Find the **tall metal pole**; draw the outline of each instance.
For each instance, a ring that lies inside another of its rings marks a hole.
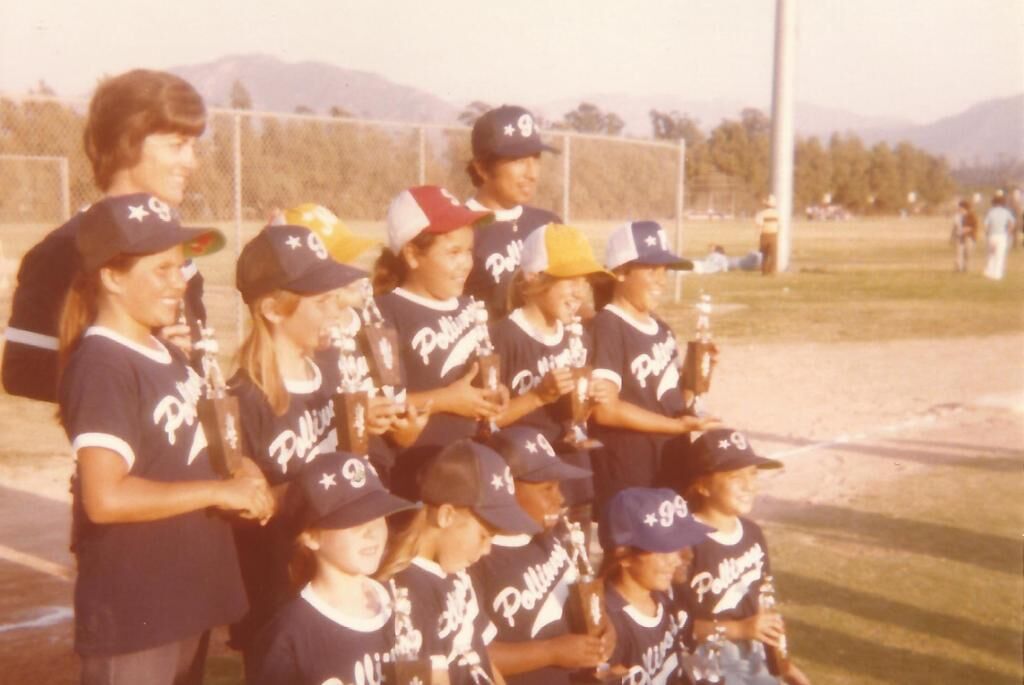
[[[686,143],[685,139],[680,139],[678,157],[676,191],[676,232],[675,247],[677,254],[683,255],[683,218],[685,195],[685,169]],[[683,270],[676,270],[674,288],[674,303],[678,304],[681,298],[683,275]]]
[[[418,181],[419,185],[426,185],[426,143],[425,128],[421,126],[418,130],[418,144],[419,148],[418,155]]]
[[[242,196],[242,159],[241,136],[241,115],[237,113],[234,116],[233,144],[234,194],[235,242],[234,247],[236,261],[242,247],[242,215],[243,211]],[[237,343],[240,348],[243,338],[243,315],[240,299],[235,299],[235,319]]]
[[[562,151],[563,169],[563,196],[562,219],[566,224],[570,223],[570,206],[571,160],[571,140],[570,136],[566,134],[563,138],[564,142]]]
[[[773,93],[772,102],[772,188],[777,201],[779,217],[779,228],[776,271],[785,271],[788,267],[791,248],[791,221],[793,205],[794,127],[794,82],[797,0],[776,0],[776,20]]]

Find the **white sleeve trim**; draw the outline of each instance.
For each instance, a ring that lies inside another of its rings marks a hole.
[[[497,627],[493,622],[489,621],[487,627],[482,632],[482,640],[485,645],[489,645],[493,642],[497,635]]]
[[[600,368],[595,368],[592,373],[592,378],[599,378],[611,381],[621,390],[622,388],[622,380],[620,374],[617,373],[608,369]]]
[[[134,450],[123,440],[114,435],[103,433],[84,433],[76,436],[72,443],[72,449],[76,459],[79,450],[88,447],[98,447],[108,449],[117,453],[124,459],[129,469],[133,466],[135,459]]]
[[[38,348],[56,351],[59,346],[58,338],[51,336],[8,326],[4,333],[4,338],[8,341]]]

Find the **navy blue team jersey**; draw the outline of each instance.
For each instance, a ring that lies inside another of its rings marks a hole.
[[[619,386],[619,399],[661,415],[673,417],[682,415],[685,407],[679,383],[680,354],[674,333],[664,321],[657,317],[648,322],[639,322],[617,306],[610,304],[595,315],[590,330],[594,346],[594,377],[607,379]],[[603,503],[619,490],[629,487],[655,487],[662,468],[662,454],[671,436],[600,425],[591,421],[590,432],[605,445],[593,453],[594,477],[597,503]]]
[[[624,685],[680,685],[691,682],[682,672],[680,666],[683,650],[680,640],[687,630],[688,616],[674,601],[670,593],[652,592],[657,605],[656,613],[653,617],[642,613],[624,599],[610,583],[606,585],[605,596],[608,615],[616,630],[616,644],[609,664],[626,666],[628,672],[618,681]]]
[[[51,232],[25,254],[19,267],[16,287],[13,294],[11,316],[6,330],[2,364],[2,379],[4,387],[10,394],[48,402],[57,402],[57,379],[59,322],[65,297],[79,268],[79,259],[75,239],[83,212],[78,212],[67,222]],[[206,312],[202,302],[203,280],[191,260],[184,269],[188,282],[184,298],[189,322],[206,321]]]
[[[72,545],[79,565],[75,592],[76,651],[85,655],[115,655],[151,648],[196,635],[212,627],[238,620],[247,608],[229,523],[209,511],[196,511],[159,520],[135,523],[95,524],[86,517],[81,500],[81,483],[75,478]],[[143,347],[102,327],[91,327],[73,353],[60,383],[59,400],[65,429],[75,452],[87,447],[102,447],[118,453],[126,462],[131,476],[160,482],[217,480],[207,456],[207,440],[195,413],[202,381],[178,349],[155,341],[159,348]]]
[[[481,685],[488,682],[473,674],[481,670],[490,678],[492,674],[486,646],[493,640],[496,629],[480,606],[470,575],[464,571],[447,575],[437,563],[417,556],[409,565],[393,578],[398,587],[407,588],[413,626],[423,636],[420,657],[443,656],[448,662],[451,685]]]
[[[578,578],[569,552],[551,530],[536,535],[494,536],[491,552],[471,568],[471,574],[479,590],[481,602],[498,630],[494,641],[514,643],[551,639],[569,633],[568,617],[563,614],[570,584]],[[508,685],[567,685],[570,681],[570,670],[561,668],[547,667],[526,673],[505,676]]]
[[[342,684],[379,685],[384,682],[385,664],[391,660],[394,638],[394,625],[389,597],[384,587],[375,581],[370,581],[382,608],[373,618],[355,618],[346,616],[329,605],[308,586],[302,591],[300,596],[285,606],[259,636],[252,669],[247,678],[248,685],[323,685]]]
[[[562,223],[558,217],[550,211],[528,206],[521,206],[508,210],[493,210],[486,208],[474,199],[470,199],[465,205],[475,211],[495,212],[495,221],[477,228],[474,233],[473,268],[466,284],[464,292],[484,302],[493,318],[504,317],[508,310],[508,291],[515,271],[519,268],[524,239],[536,228],[551,223]]]
[[[737,530],[730,534],[716,532],[709,535],[707,539],[692,548],[694,557],[689,569],[687,584],[677,587],[681,600],[693,618],[704,620],[742,620],[758,612],[758,592],[764,577],[771,574],[766,541],[761,528],[750,519],[740,518]]]
[[[478,339],[471,301],[467,296],[441,301],[428,299],[397,287],[391,292],[377,297],[376,301],[386,321],[396,328],[400,345],[400,363],[406,390],[411,393],[433,390],[447,386],[466,374],[474,362]],[[415,444],[404,450],[396,450],[396,464],[392,479],[392,489],[397,494],[418,500],[415,478],[419,467],[442,447],[459,439],[474,436],[477,422],[472,418],[447,413],[433,412]]]

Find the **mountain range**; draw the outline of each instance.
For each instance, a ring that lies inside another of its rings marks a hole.
[[[398,84],[376,74],[313,61],[289,63],[267,55],[229,55],[210,62],[177,67],[170,70],[192,82],[212,106],[228,106],[234,82],[242,82],[250,94],[254,109],[291,112],[301,107],[323,114],[338,106],[357,118],[445,124],[454,124],[464,107],[414,87]],[[797,102],[794,121],[799,136],[817,136],[825,141],[834,132],[854,132],[868,145],[884,140],[893,144],[905,140],[932,153],[945,156],[953,165],[984,164],[1002,160],[1024,159],[1024,94],[987,100],[964,111],[921,126],[898,118],[865,116],[850,111]],[[624,134],[643,138],[650,135],[649,110],[684,112],[697,120],[706,134],[725,118],[737,118],[746,104],[736,100],[695,100],[668,94],[647,96],[596,94],[550,102],[526,103],[534,112],[553,122],[584,101],[593,103],[606,112],[615,112],[625,123]]]

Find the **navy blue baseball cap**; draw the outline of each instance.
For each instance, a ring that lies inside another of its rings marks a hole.
[[[541,140],[538,127],[532,114],[524,108],[511,105],[502,105],[483,114],[475,122],[472,131],[471,140],[473,157],[477,159],[503,158],[510,159],[533,156],[543,151],[558,152],[557,149],[545,144]]]
[[[308,509],[306,521],[307,526],[323,529],[341,529],[353,527],[399,511],[416,508],[417,504],[393,495],[384,487],[372,465],[364,458],[345,452],[322,453],[300,473],[300,484]]]
[[[334,260],[318,235],[306,227],[291,225],[272,225],[264,227],[242,250],[236,268],[236,286],[247,304],[276,290],[285,290],[299,294],[316,294],[331,291],[368,276],[366,271]]]
[[[670,269],[690,270],[694,267],[692,262],[675,254],[670,250],[668,237],[663,228],[656,221],[633,221],[618,227],[609,237],[606,245],[605,266],[610,270],[631,263],[646,265],[661,265]]]
[[[745,434],[733,428],[722,427],[706,431],[696,440],[685,458],[686,465],[684,469],[684,490],[692,484],[699,477],[710,473],[731,471],[755,465],[758,469],[775,469],[784,466],[781,461],[760,456],[754,450],[749,440]]]
[[[514,479],[532,483],[582,478],[591,476],[592,472],[565,462],[557,456],[553,447],[544,435],[535,429],[524,426],[516,426],[503,429],[493,434],[489,444],[508,464]]]
[[[463,439],[449,445],[439,452],[422,470],[419,477],[420,497],[426,503],[437,506],[444,504],[467,507],[486,523],[502,533],[511,534],[526,533],[531,535],[541,532],[541,528],[520,506],[515,497],[514,481],[508,464],[493,449],[467,439]]]
[[[225,236],[214,228],[185,228],[181,226],[176,211],[157,197],[144,192],[104,198],[84,211],[75,238],[85,271],[94,271],[119,254],[144,255],[161,252],[181,243],[187,258],[211,254],[225,245]]]
[[[689,513],[687,505],[682,496],[668,488],[645,488],[635,487],[618,491],[606,505],[599,530],[601,544],[606,553],[618,546],[632,547],[648,552],[675,552],[702,542],[715,529],[698,521]]]

